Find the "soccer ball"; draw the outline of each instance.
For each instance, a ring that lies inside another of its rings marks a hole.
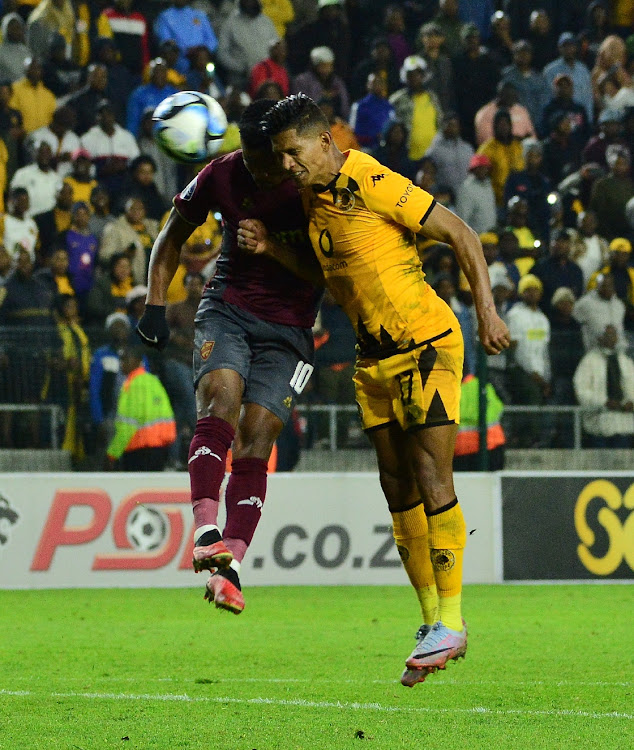
[[[153,134],[158,147],[172,158],[183,163],[192,163],[203,162],[218,152],[227,128],[227,118],[220,104],[211,96],[193,91],[182,91],[164,99],[153,112]]]
[[[164,514],[157,510],[140,504],[129,516],[126,523],[126,535],[136,550],[145,552],[158,549],[165,541],[169,524]]]

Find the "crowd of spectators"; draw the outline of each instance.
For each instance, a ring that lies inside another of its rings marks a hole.
[[[0,403],[57,403],[65,409],[62,442],[78,463],[99,453],[110,427],[122,378],[118,352],[142,312],[150,250],[177,190],[191,179],[191,172],[160,153],[152,137],[152,110],[164,97],[184,88],[210,93],[223,104],[230,124],[222,149],[238,148],[237,122],[248,101],[305,91],[325,109],[338,147],[363,149],[430,192],[480,233],[497,306],[512,332],[512,350],[489,361],[491,382],[504,404],[588,406],[584,424],[589,443],[602,446],[631,444],[634,427],[630,353],[634,334],[634,160],[634,2],[630,0],[496,0],[171,0],[79,0],[1,0],[0,21]],[[144,363],[160,377],[172,401],[179,433],[173,460],[195,424],[195,409],[187,384],[194,315],[202,284],[213,274],[222,232],[213,212],[183,248],[181,263],[169,293],[172,340],[165,355]],[[327,297],[315,329],[318,368],[308,398],[318,402],[351,404],[350,367],[354,357],[354,335],[340,310]],[[476,374],[477,330],[469,288],[449,248],[420,238],[419,253],[429,281],[455,311],[465,334],[465,374]],[[570,426],[555,417],[532,421],[529,413],[508,438],[517,446],[570,445]],[[46,427],[35,413],[24,417],[0,410],[0,446],[39,445],[47,441]],[[353,420],[342,417],[341,433],[351,446],[363,441]]]

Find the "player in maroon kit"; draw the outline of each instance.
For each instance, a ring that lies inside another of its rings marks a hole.
[[[294,396],[302,391],[312,371],[313,343],[312,329],[321,292],[310,282],[312,268],[316,281],[320,274],[307,232],[307,226],[298,190],[283,171],[267,137],[261,134],[259,122],[275,101],[259,100],[248,106],[240,122],[242,149],[212,161],[174,200],[174,207],[153,248],[150,260],[146,310],[136,330],[146,344],[162,349],[170,338],[165,316],[166,291],[178,266],[180,251],[196,226],[203,224],[210,210],[220,210],[223,217],[222,249],[215,275],[205,287],[195,321],[194,370],[198,421],[189,452],[191,495],[195,521],[194,570],[212,570],[204,598],[237,614],[245,607],[239,580],[240,564],[255,532],[265,497],[268,459],[273,445],[291,411]],[[242,252],[236,243],[240,220],[259,218],[296,259],[297,276],[271,259]],[[233,464],[225,495],[227,519],[222,536],[217,525],[220,486],[224,476],[227,453],[233,442]]]

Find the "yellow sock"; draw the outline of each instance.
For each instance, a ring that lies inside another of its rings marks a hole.
[[[438,618],[448,627],[458,631],[462,630],[461,603],[463,557],[466,540],[466,527],[463,515],[457,500],[442,509],[428,516],[430,553],[439,600],[439,611]]]
[[[428,538],[428,524],[423,505],[423,503],[404,511],[392,513],[394,538],[404,567],[420,602],[423,620],[427,624],[433,624],[438,618],[438,599],[434,574],[431,562]]]

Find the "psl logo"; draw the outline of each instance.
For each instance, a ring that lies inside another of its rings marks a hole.
[[[634,510],[634,484],[630,485],[624,494],[609,480],[597,480],[590,483],[582,490],[575,505],[574,516],[576,530],[581,542],[577,549],[579,558],[586,569],[595,574],[605,576],[612,574],[624,561],[634,571],[634,512],[630,512],[623,523],[615,512],[622,508]],[[591,550],[597,538],[588,523],[588,506],[593,499],[603,500],[605,504],[597,513],[596,520],[604,529],[608,536],[609,544],[606,553],[601,557],[595,556]]]

